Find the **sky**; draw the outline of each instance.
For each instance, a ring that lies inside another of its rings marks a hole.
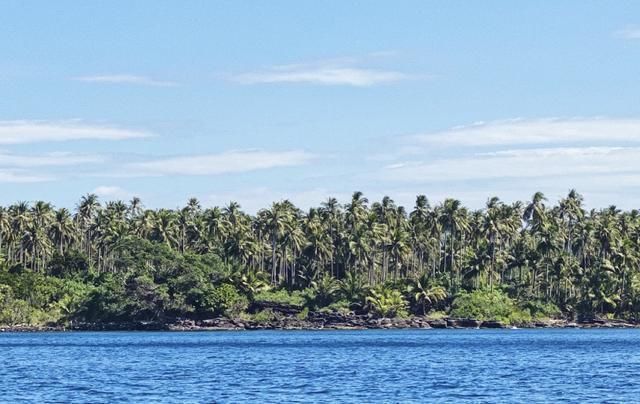
[[[362,191],[372,202],[387,195],[410,210],[417,194],[425,194],[434,205],[450,196],[479,209],[491,195],[506,201],[529,200],[534,192],[542,191],[552,204],[574,188],[584,195],[587,207],[639,208],[640,191],[640,1],[573,1],[553,2],[507,1],[461,2],[389,1],[166,1],[54,2],[3,0],[0,9],[0,204],[43,199],[72,209],[83,194],[97,193],[103,201],[139,196],[148,208],[174,208],[197,196],[203,206],[224,205],[233,200],[251,213],[285,198],[306,209],[333,196],[346,203],[353,191]]]

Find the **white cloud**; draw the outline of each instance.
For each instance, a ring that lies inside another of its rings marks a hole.
[[[93,163],[102,163],[106,161],[105,157],[97,155],[90,155],[76,154],[64,152],[50,153],[38,155],[18,155],[0,152],[0,166],[5,167],[20,167],[24,168],[33,167],[60,166],[69,166]]]
[[[120,199],[126,199],[132,196],[132,193],[120,187],[116,186],[111,186],[103,185],[96,188],[91,192],[103,198]]]
[[[34,174],[28,173],[22,170],[4,169],[0,169],[0,183],[30,183],[50,181],[54,179],[49,176],[38,175]]]
[[[640,27],[631,25],[622,29],[615,32],[614,31],[614,36],[618,37],[619,38],[631,40],[640,40]]]
[[[445,131],[412,136],[409,140],[418,144],[436,147],[464,147],[518,145],[556,145],[582,143],[610,144],[614,142],[623,142],[640,143],[640,119],[585,118],[563,119],[551,118],[530,120],[519,119],[477,123],[472,125],[456,127]]]
[[[519,149],[478,154],[467,157],[442,158],[427,162],[412,162],[387,166],[380,176],[387,180],[406,182],[427,182],[481,180],[509,178],[536,178],[543,177],[556,178],[562,176],[585,176],[599,174],[630,173],[640,173],[640,148],[634,147],[574,147],[568,148]]]
[[[112,74],[110,75],[97,75],[76,77],[74,80],[86,82],[97,83],[125,84],[142,85],[148,86],[169,87],[177,86],[177,82],[157,80],[150,77],[137,75],[125,74]]]
[[[137,130],[119,128],[110,126],[98,125],[92,125],[75,120],[67,121],[0,121],[0,144],[16,144],[42,142],[56,142],[76,140],[121,140],[135,138],[142,138],[152,136],[148,132]]]
[[[418,76],[410,75],[402,72],[361,66],[365,64],[369,64],[373,61],[392,56],[396,52],[378,52],[354,57],[346,57],[329,59],[308,63],[277,65],[266,69],[238,74],[231,77],[234,81],[244,84],[277,83],[291,83],[325,85],[342,85],[364,87],[418,78]]]
[[[410,78],[407,75],[399,72],[350,67],[278,67],[266,71],[247,73],[235,76],[235,80],[244,84],[273,83],[299,83],[329,85],[345,85],[363,87],[404,80]]]
[[[457,197],[474,208],[482,207],[487,197],[496,195],[506,200],[528,200],[535,191],[543,191],[552,201],[562,197],[573,187],[585,195],[588,206],[595,207],[617,204],[626,208],[636,206],[640,191],[640,119],[596,118],[550,118],[546,119],[518,119],[477,123],[448,130],[407,137],[387,154],[391,157],[385,160],[378,156],[377,162],[386,161],[387,165],[368,178],[381,181],[381,186],[420,189],[431,198]]]
[[[189,156],[172,157],[130,164],[128,170],[131,175],[138,176],[169,175],[217,175],[231,173],[238,173],[271,168],[303,165],[311,160],[315,156],[303,151],[293,151],[273,152],[248,150],[250,151],[231,151],[218,154],[197,155]]]

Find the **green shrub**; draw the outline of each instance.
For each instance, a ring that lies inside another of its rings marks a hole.
[[[447,313],[444,311],[433,311],[428,314],[428,318],[431,319],[435,320],[444,318],[448,317]]]
[[[303,293],[299,291],[294,291],[290,293],[286,289],[276,290],[262,291],[258,293],[254,296],[254,301],[261,302],[267,302],[281,304],[285,304],[297,306],[303,306],[305,303],[305,298]]]
[[[274,312],[270,309],[266,309],[256,313],[251,316],[251,319],[259,323],[266,323],[274,320],[278,318],[277,317]]]
[[[531,317],[530,313],[526,310],[520,309],[512,299],[502,292],[498,290],[491,291],[485,290],[478,290],[471,293],[464,292],[457,295],[452,305],[450,315],[454,317],[469,318],[473,318],[479,320],[497,320],[509,324],[530,321]]]
[[[296,314],[296,317],[300,320],[306,320],[308,316],[309,312],[309,310],[306,306],[300,313]]]
[[[380,287],[370,291],[369,295],[366,299],[368,309],[373,314],[379,317],[406,317],[408,313],[407,312],[408,303],[402,294],[398,290]]]
[[[83,276],[87,274],[90,266],[86,257],[83,253],[73,250],[61,255],[60,253],[56,252],[47,266],[47,272],[51,275],[57,277],[62,277]]]
[[[341,314],[348,314],[352,312],[350,303],[348,301],[344,300],[340,300],[325,307],[321,309],[320,308],[320,312],[337,312]]]
[[[240,294],[234,286],[229,284],[222,284],[212,288],[206,300],[209,311],[216,315],[223,315],[233,317],[238,315],[247,309],[248,305],[248,300],[246,296]]]
[[[25,301],[20,299],[16,299],[13,294],[13,291],[9,285],[0,284],[0,325],[32,324],[36,324],[37,322],[38,313]]]
[[[537,319],[541,319],[556,318],[561,316],[561,310],[554,304],[550,302],[534,301],[528,301],[522,305],[523,309],[527,310],[531,315],[532,318]]]

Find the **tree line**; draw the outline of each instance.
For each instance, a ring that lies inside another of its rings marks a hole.
[[[640,294],[640,214],[638,210],[622,211],[614,206],[596,210],[585,210],[582,195],[572,190],[554,206],[539,191],[527,202],[504,203],[497,197],[490,198],[483,209],[469,210],[458,200],[449,198],[432,206],[425,195],[418,195],[410,212],[387,197],[372,203],[358,191],[343,205],[332,197],[316,207],[303,211],[287,200],[277,202],[253,215],[243,212],[239,204],[231,201],[226,207],[203,208],[194,197],[182,209],[144,209],[139,197],[128,202],[112,201],[101,204],[96,194],[83,196],[73,211],[40,200],[34,203],[20,202],[0,209],[0,248],[4,267],[48,275],[58,273],[65,257],[80,255],[87,263],[87,270],[100,274],[121,275],[131,271],[124,256],[131,253],[131,244],[143,240],[159,245],[181,256],[217,256],[226,266],[235,268],[247,277],[263,279],[273,287],[291,290],[301,290],[317,284],[358,278],[370,288],[412,280],[425,300],[479,290],[499,290],[520,301],[536,301],[553,304],[566,313],[628,314],[637,312]],[[369,296],[372,300],[386,297],[379,291]]]

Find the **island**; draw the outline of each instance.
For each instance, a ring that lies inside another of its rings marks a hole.
[[[493,196],[482,210],[469,210],[454,198],[432,205],[420,194],[410,212],[387,197],[371,203],[358,191],[344,205],[332,198],[305,212],[286,200],[275,202],[252,215],[233,202],[224,207],[203,208],[194,197],[181,209],[145,209],[139,199],[101,203],[93,193],[82,197],[73,211],[43,201],[17,203],[0,209],[0,330],[214,330],[299,329],[570,327],[636,327],[640,305],[640,212],[610,208],[586,211],[581,194],[573,190],[553,206],[538,192],[527,202],[506,203]]]

